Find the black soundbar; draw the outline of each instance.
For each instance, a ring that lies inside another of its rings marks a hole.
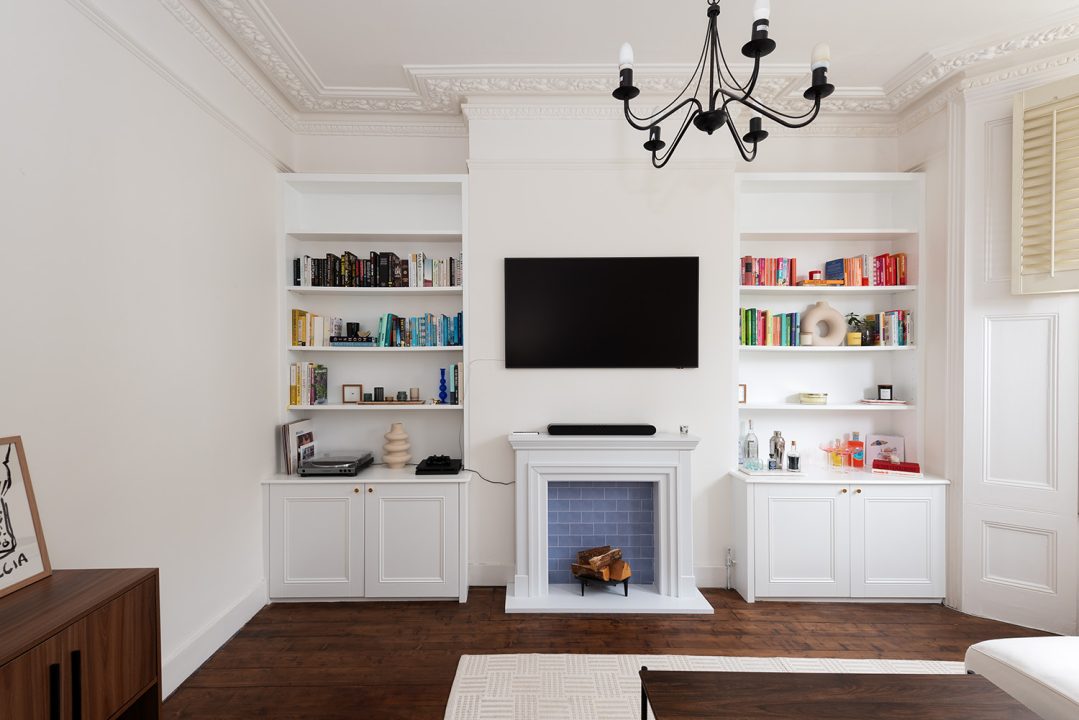
[[[656,434],[656,427],[648,424],[549,424],[547,429],[550,435],[583,435],[590,436],[601,435],[650,436]]]

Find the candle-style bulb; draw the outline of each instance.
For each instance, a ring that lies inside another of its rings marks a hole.
[[[634,55],[632,47],[627,41],[621,47],[619,55],[619,69],[632,68],[634,61]]]
[[[754,7],[754,20],[770,20],[770,0],[756,0]]]
[[[811,58],[811,70],[815,70],[819,68],[829,69],[830,65],[830,46],[826,43],[819,43],[814,47]]]

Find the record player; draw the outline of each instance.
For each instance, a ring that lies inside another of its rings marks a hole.
[[[363,469],[372,464],[373,460],[373,454],[369,452],[359,456],[343,456],[318,458],[305,461],[299,465],[298,474],[302,476],[355,476]]]

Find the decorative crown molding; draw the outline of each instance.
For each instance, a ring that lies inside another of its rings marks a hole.
[[[282,109],[275,96],[212,36],[179,0],[160,0],[240,81],[290,129],[299,133],[455,136],[465,133],[462,107],[470,98],[509,96],[607,96],[613,84],[613,69],[605,64],[558,65],[460,66],[405,65],[406,88],[330,87],[323,82],[278,23],[263,0],[195,0],[221,25],[281,96],[293,107]],[[946,104],[957,79],[985,64],[1079,38],[1079,17],[1073,9],[1053,17],[1049,26],[964,47],[946,48],[928,54],[881,87],[841,88],[827,102],[821,114],[822,129],[811,134],[891,135],[917,124]],[[804,68],[794,65],[770,65],[757,83],[760,98],[782,112],[796,114],[807,109],[802,93],[810,78]],[[692,66],[668,64],[637,67],[636,78],[646,96],[652,93],[667,96],[681,91]],[[330,114],[356,117],[345,121],[324,119]],[[748,66],[734,65],[735,72],[748,74]],[[380,115],[378,121],[363,116]]]

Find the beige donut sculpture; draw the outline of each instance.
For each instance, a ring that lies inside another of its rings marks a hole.
[[[817,301],[801,318],[801,333],[813,335],[812,345],[829,347],[842,345],[847,331],[847,323],[842,313],[824,301]],[[823,334],[819,332],[819,327],[822,323],[827,327]]]

